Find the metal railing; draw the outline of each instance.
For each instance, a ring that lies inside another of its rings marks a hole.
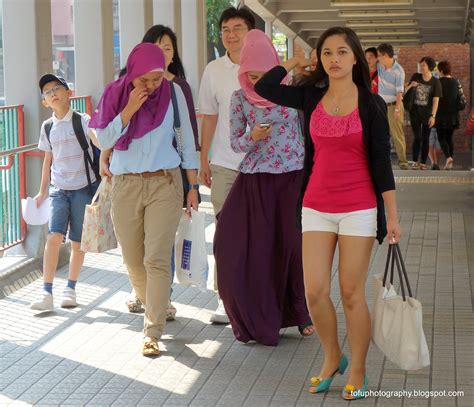
[[[19,159],[15,160],[15,154],[10,154],[6,155],[5,151],[15,150],[24,146],[24,122],[23,105],[11,106],[0,107],[0,151],[3,153],[0,157],[0,188],[0,251],[19,243],[24,240],[26,231],[26,225],[21,216],[21,199],[26,196],[25,172],[25,165],[23,153],[19,155]]]
[[[70,98],[70,102],[71,108],[78,111],[82,113],[87,113],[88,115],[92,115],[92,110],[91,97],[89,96],[76,96]]]
[[[25,156],[43,156],[43,152],[32,152],[37,149],[37,143],[25,145],[23,105],[0,107],[0,223],[0,252],[22,242],[26,234],[26,225],[21,215],[21,199],[26,198]],[[71,108],[83,113],[92,114],[91,96],[78,96],[70,98]]]

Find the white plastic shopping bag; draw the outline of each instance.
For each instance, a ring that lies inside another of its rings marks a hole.
[[[175,245],[175,251],[176,273],[179,284],[197,286],[200,290],[205,291],[207,286],[208,266],[205,236],[205,213],[191,210],[191,216],[184,212],[180,220],[176,236]]]
[[[420,302],[413,297],[411,291],[406,272],[398,245],[390,245],[385,273],[374,275],[375,300],[372,315],[372,337],[374,342],[387,358],[404,370],[417,370],[430,365],[430,357],[422,323],[422,307]],[[394,261],[396,261],[398,272],[400,278],[402,295],[398,295],[393,285]],[[388,268],[391,254],[392,258],[391,276],[389,282],[388,275]],[[405,295],[404,277],[409,295]]]

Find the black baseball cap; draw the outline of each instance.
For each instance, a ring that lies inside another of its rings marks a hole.
[[[47,73],[40,78],[39,83],[39,87],[41,92],[42,92],[45,85],[50,82],[55,81],[59,82],[62,85],[67,89],[65,90],[69,90],[69,87],[65,79],[63,78],[50,73]]]

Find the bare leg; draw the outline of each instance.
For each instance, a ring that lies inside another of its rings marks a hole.
[[[71,242],[71,251],[68,277],[70,280],[77,281],[84,261],[85,253],[80,248],[81,244],[77,242]]]
[[[332,266],[334,253],[337,241],[337,234],[329,232],[305,232],[303,235],[303,263],[305,290],[307,303],[311,317],[323,348],[325,356],[323,366],[318,376],[325,378],[328,377],[337,369],[342,352],[338,342],[337,331],[337,321],[335,309],[330,297],[330,283]]]
[[[374,242],[374,238],[368,237],[344,236],[339,234],[339,248],[340,252],[339,271],[339,280],[343,305],[346,318],[348,339],[351,351],[351,360],[349,376],[347,383],[353,385],[357,388],[361,388],[364,382],[365,368],[365,362],[371,336],[371,325],[370,316],[365,295],[365,286],[371,254]]]
[[[44,253],[43,266],[43,279],[45,283],[52,283],[55,275],[58,262],[60,248],[63,240],[63,235],[58,233],[51,233],[47,236],[47,240]]]

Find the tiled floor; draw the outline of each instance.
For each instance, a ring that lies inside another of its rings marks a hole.
[[[174,285],[173,301],[179,311],[177,320],[168,324],[160,345],[164,352],[158,359],[147,359],[140,355],[142,316],[128,313],[124,304],[130,289],[119,251],[87,256],[84,270],[77,288],[80,306],[72,310],[57,309],[49,314],[36,314],[27,306],[42,283],[39,279],[22,287],[0,301],[0,405],[75,405],[103,406],[114,405],[185,406],[347,406],[340,396],[345,378],[336,378],[331,391],[320,396],[307,393],[309,378],[317,373],[322,361],[322,352],[316,337],[302,339],[295,327],[283,330],[280,343],[276,348],[235,342],[230,326],[212,325],[208,321],[218,302],[212,290],[203,291]],[[401,213],[401,222],[405,235],[401,245],[413,290],[423,305],[424,327],[432,359],[431,367],[415,372],[401,371],[384,357],[375,345],[371,345],[367,362],[370,389],[385,391],[357,404],[375,406],[474,406],[472,385],[474,378],[473,319],[468,260],[463,214],[455,212],[411,212],[406,210]],[[349,352],[345,332],[344,317],[338,290],[336,261],[333,277],[332,294],[340,321],[339,330],[345,351]],[[385,246],[375,247],[370,274],[382,271],[387,250]],[[204,195],[203,209],[208,213],[206,233],[209,253],[214,229],[208,195]],[[428,391],[464,391],[464,396],[425,397]],[[66,271],[63,267],[54,283],[58,293],[65,283]],[[421,396],[399,397],[388,391],[422,391]],[[370,276],[367,291],[370,305],[373,297]],[[209,256],[211,271],[213,259]]]

